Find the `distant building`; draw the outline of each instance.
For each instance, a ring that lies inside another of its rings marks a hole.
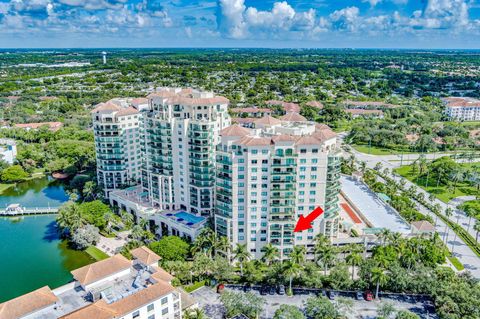
[[[321,102],[317,101],[310,101],[306,103],[307,106],[314,107],[319,109],[323,109],[324,107],[324,106]]]
[[[480,121],[480,100],[472,98],[464,97],[449,97],[443,99],[445,106],[445,114],[451,119],[462,121]]]
[[[328,126],[305,121],[304,117],[292,112],[279,119],[268,116],[256,120],[254,129],[249,129],[235,124],[221,131],[221,143],[217,146],[216,159],[216,182],[215,227],[217,233],[227,237],[232,245],[246,244],[249,252],[256,258],[261,258],[263,254],[262,249],[269,242],[279,249],[282,258],[286,258],[295,245],[303,245],[311,252],[315,236],[321,233],[329,237],[336,237],[338,230],[338,205],[340,162],[336,142],[336,135]],[[293,232],[297,220],[301,214],[307,215],[318,206],[325,210],[324,214],[313,223],[313,228],[302,233]]]
[[[378,118],[382,118],[385,116],[384,115],[383,111],[379,110],[358,109],[346,109],[345,112],[349,114],[354,118],[363,117]]]
[[[284,112],[284,113],[293,112],[299,113],[300,112],[300,108],[299,104],[295,103],[282,101],[278,100],[269,100],[265,102],[267,106],[268,105],[277,106],[281,106]]]
[[[33,123],[15,124],[14,126],[15,128],[19,128],[27,130],[36,130],[44,126],[48,126],[48,128],[52,131],[56,131],[63,127],[63,123],[61,122],[41,122],[37,123]]]
[[[272,115],[272,110],[267,108],[246,107],[244,108],[234,108],[230,109],[230,112],[234,115],[242,117],[250,117],[257,118],[269,115]]]
[[[102,54],[102,60],[103,64],[106,64],[107,62],[107,52],[103,51]]]
[[[133,262],[119,254],[72,271],[73,282],[53,290],[46,286],[24,295],[0,304],[0,318],[5,319],[84,319],[88,318],[115,319],[121,318],[156,319],[182,319],[182,310],[186,310],[181,300],[190,300],[187,306],[195,306],[195,303],[187,293],[172,286],[171,282],[174,277],[158,266],[159,256],[145,246],[132,250]]]
[[[351,109],[386,109],[397,108],[401,106],[399,105],[378,101],[353,101],[347,100],[342,102],[341,102],[346,108]]]
[[[0,139],[0,153],[1,159],[5,161],[10,164],[13,164],[16,158],[17,152],[16,142],[14,140],[10,139]]]

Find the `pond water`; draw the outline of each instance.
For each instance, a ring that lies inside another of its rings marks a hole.
[[[69,199],[68,195],[67,195],[61,182],[45,177],[30,180],[22,183],[18,183],[4,191],[0,196],[0,208],[4,208],[10,204],[15,203],[21,204],[23,206],[28,208],[43,207],[57,207]]]
[[[73,250],[69,248],[66,241],[61,240],[58,234],[54,215],[37,215],[39,216],[9,217],[0,217],[0,303],[46,285],[53,289],[69,282],[72,278],[70,271],[95,261],[85,252]],[[60,182],[50,180],[46,178],[41,178],[18,184],[0,195],[0,208],[13,203],[18,203],[25,207],[58,207],[69,198]]]

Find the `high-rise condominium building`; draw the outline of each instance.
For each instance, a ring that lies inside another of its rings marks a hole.
[[[445,113],[450,119],[460,121],[476,121],[480,120],[480,100],[478,99],[466,97],[450,97],[442,99],[445,104]]]
[[[315,236],[320,233],[330,237],[335,237],[338,231],[338,204],[340,164],[336,141],[336,135],[328,126],[309,122],[297,113],[290,113],[279,119],[268,116],[258,119],[254,124],[256,129],[249,129],[236,125],[231,126],[221,131],[221,143],[217,146],[216,159],[217,172],[216,181],[215,226],[217,232],[228,237],[233,246],[237,244],[247,244],[248,251],[256,258],[263,256],[262,249],[268,242],[274,245],[280,250],[282,258],[288,255],[295,245],[305,245],[310,252],[313,245]],[[300,233],[294,233],[294,228],[300,214],[307,215],[319,205],[325,212],[313,224],[313,228]]]
[[[143,191],[148,194],[148,199],[153,207],[165,210],[185,210],[194,214],[208,216],[213,215],[215,172],[215,146],[220,141],[219,132],[231,124],[227,109],[229,103],[228,99],[209,92],[205,92],[189,89],[165,88],[148,96],[149,101],[148,109],[142,112],[142,147],[141,154],[143,160],[142,171],[142,183]]]
[[[146,99],[113,99],[105,103],[98,104],[95,109],[91,112],[92,116],[95,141],[97,168],[97,178],[98,184],[104,191],[107,198],[110,191],[122,188],[132,184],[137,184],[141,177],[140,170],[141,163],[139,125],[141,116],[139,111],[148,104]]]

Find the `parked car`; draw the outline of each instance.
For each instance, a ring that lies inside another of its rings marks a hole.
[[[264,285],[260,288],[260,294],[263,295],[267,295],[269,290],[268,286]]]
[[[279,285],[278,288],[278,294],[280,295],[284,295],[285,293],[285,286],[283,285]]]
[[[250,292],[252,289],[251,284],[245,284],[243,288],[244,292]]]
[[[270,295],[275,295],[276,291],[276,290],[274,286],[270,286],[269,289],[269,291],[268,291]]]
[[[364,299],[363,294],[361,291],[357,291],[355,294],[355,296],[356,300],[360,300]]]
[[[322,290],[322,294],[321,292],[322,297],[327,297],[327,293],[326,290]]]
[[[373,299],[373,293],[371,291],[367,291],[364,293],[364,297],[366,301],[372,301]]]
[[[336,296],[336,293],[333,291],[329,291],[328,293],[328,297],[330,300],[334,300]]]

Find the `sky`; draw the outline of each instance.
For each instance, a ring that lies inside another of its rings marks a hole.
[[[259,0],[23,0],[0,0],[0,48],[43,48],[186,47],[256,47],[279,48],[372,48],[480,49],[480,0],[289,0],[281,1]]]

